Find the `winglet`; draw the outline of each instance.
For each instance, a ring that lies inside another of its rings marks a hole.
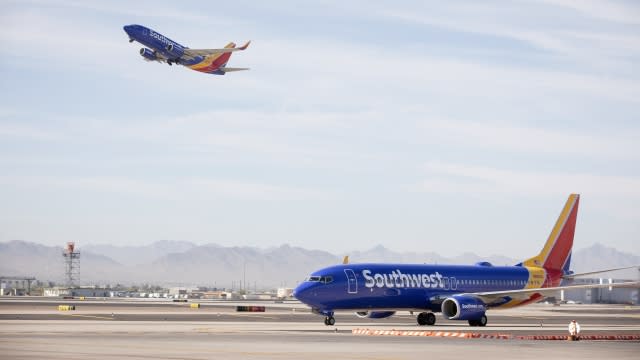
[[[349,256],[347,255],[345,256],[344,256],[343,260],[343,264],[349,264]]]
[[[251,41],[251,40],[249,41],[242,46],[237,49],[244,50],[250,45]]]

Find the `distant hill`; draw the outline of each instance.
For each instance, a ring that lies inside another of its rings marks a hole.
[[[88,245],[79,249],[81,253],[81,284],[137,284],[148,283],[178,286],[200,285],[222,287],[238,286],[246,278],[246,287],[272,288],[282,286],[293,287],[312,271],[322,267],[341,263],[342,256],[319,250],[312,250],[286,245],[266,249],[253,247],[226,247],[214,244],[199,245],[181,241],[160,241],[144,246]],[[40,280],[63,282],[64,270],[62,255],[63,248],[48,246],[22,241],[0,242],[0,275],[31,275]],[[496,265],[510,265],[522,261],[498,255],[482,258],[470,252],[450,259],[433,252],[420,253],[396,252],[379,245],[364,251],[355,251],[349,254],[351,262],[382,262],[471,264],[481,261],[488,261]],[[640,264],[640,256],[624,253],[596,243],[591,247],[574,251],[571,268],[578,273]],[[615,278],[638,278],[637,270],[611,274]]]
[[[603,269],[624,267],[640,265],[640,257],[629,253],[621,252],[613,248],[597,243],[589,247],[574,251],[572,256],[571,269],[576,273],[595,271]],[[631,279],[640,279],[640,273],[635,269],[614,272],[606,275],[608,277]]]
[[[133,265],[150,263],[163,256],[173,253],[183,253],[197,246],[192,243],[184,241],[179,241],[161,240],[148,245],[140,246],[132,246],[96,245],[89,245],[83,246],[83,251],[87,251],[92,253],[104,255],[122,264]]]
[[[33,276],[40,280],[60,282],[64,280],[65,269],[63,261],[63,247],[46,246],[34,243],[16,240],[0,244],[0,274],[8,276]],[[107,256],[81,251],[81,280],[85,279],[82,274],[87,274],[87,281],[105,283],[114,277],[123,278],[119,270],[121,265]]]
[[[350,260],[354,262],[389,262],[412,263],[423,264],[421,263],[440,264],[473,264],[480,261],[488,261],[495,265],[514,265],[520,261],[503,256],[495,255],[487,257],[481,257],[473,253],[467,252],[459,256],[450,258],[442,256],[434,252],[427,252],[423,253],[417,252],[395,252],[380,245],[371,249],[363,251],[356,251],[350,254]]]

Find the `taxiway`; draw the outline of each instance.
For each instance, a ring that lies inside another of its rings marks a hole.
[[[556,306],[540,304],[508,310],[488,312],[489,324],[486,328],[470,327],[464,322],[448,321],[439,316],[435,327],[417,327],[414,316],[404,312],[387,319],[361,319],[348,312],[336,314],[337,326],[325,327],[320,316],[311,314],[305,306],[298,303],[257,303],[267,308],[265,313],[235,312],[235,305],[257,304],[244,302],[200,301],[201,307],[193,310],[188,304],[163,301],[145,301],[94,299],[84,301],[36,298],[0,299],[0,357],[23,359],[149,358],[160,359],[208,359],[221,356],[227,359],[262,359],[267,358],[290,359],[324,359],[328,357],[344,359],[406,359],[430,357],[453,359],[485,357],[516,357],[520,359],[578,357],[585,359],[613,358],[637,358],[640,341],[582,341],[578,342],[432,338],[352,335],[351,330],[357,328],[407,330],[467,331],[519,335],[542,334],[550,335],[567,334],[566,325],[574,318],[581,323],[584,334],[640,334],[640,307],[595,305],[570,305]],[[76,304],[76,311],[57,311],[57,304]]]

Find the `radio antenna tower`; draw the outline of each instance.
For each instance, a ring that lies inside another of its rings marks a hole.
[[[80,277],[80,252],[75,250],[75,242],[67,242],[67,246],[62,255],[64,256],[65,265],[66,285],[69,287],[74,287],[78,285]]]

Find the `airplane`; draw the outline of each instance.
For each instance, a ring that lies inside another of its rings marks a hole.
[[[389,263],[348,263],[348,256],[343,260],[343,264],[331,266],[315,271],[294,289],[293,296],[311,308],[313,313],[325,316],[325,325],[335,325],[334,310],[353,310],[358,317],[379,319],[389,317],[401,310],[419,313],[416,320],[419,325],[433,325],[437,322],[434,313],[441,312],[446,319],[468,321],[470,326],[487,326],[486,311],[490,309],[510,308],[538,302],[549,296],[554,296],[561,290],[615,287],[640,287],[640,282],[631,282],[561,286],[562,279],[572,279],[581,275],[596,273],[575,274],[569,270],[580,195],[571,193],[543,248],[539,254],[513,266],[494,266],[488,262],[481,262],[471,265],[397,264]]]
[[[217,49],[191,49],[176,42],[148,28],[141,25],[134,24],[123,26],[124,30],[129,37],[129,42],[136,41],[146,46],[140,49],[140,55],[147,61],[152,61],[165,62],[169,65],[176,64],[182,65],[196,71],[217,75],[223,75],[228,72],[248,70],[250,68],[239,68],[227,67],[227,63],[231,56],[232,52],[244,50],[249,46],[250,41],[240,47],[236,47],[235,43],[231,42],[223,48]]]

